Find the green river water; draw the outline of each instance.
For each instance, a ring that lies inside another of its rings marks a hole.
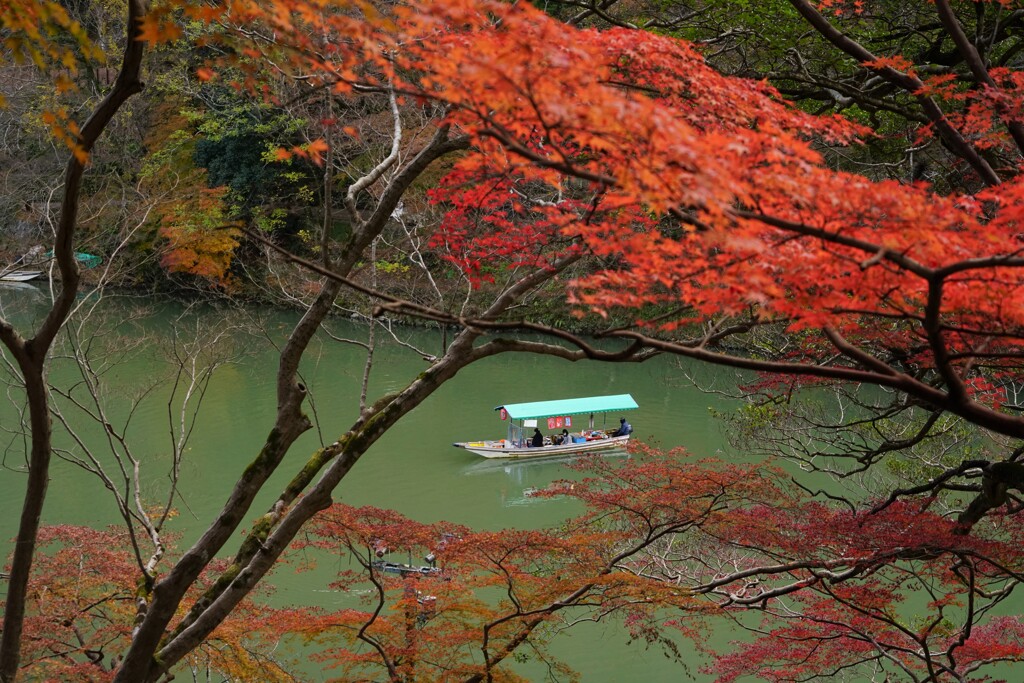
[[[605,394],[631,393],[641,408],[629,414],[637,439],[667,447],[682,445],[697,455],[732,457],[708,408],[729,408],[727,400],[694,388],[687,375],[694,370],[704,385],[716,380],[726,388],[736,385],[731,373],[686,366],[673,359],[657,358],[642,364],[571,363],[550,357],[512,354],[487,359],[463,371],[413,411],[372,448],[336,491],[335,499],[352,504],[386,507],[422,521],[449,520],[480,528],[537,527],[556,524],[578,510],[570,502],[529,497],[527,492],[570,474],[562,462],[487,460],[450,445],[454,441],[504,436],[504,425],[492,409],[499,404]],[[244,317],[264,331],[263,335],[230,331],[237,314],[207,309],[176,324],[185,342],[200,330],[223,330],[234,352],[244,354],[218,370],[207,393],[182,469],[180,513],[171,525],[188,544],[221,505],[228,488],[262,445],[274,413],[275,350],[298,316],[292,313],[247,311]],[[148,492],[160,498],[167,482],[169,365],[165,352],[172,347],[172,321],[183,312],[180,304],[162,303],[137,311],[137,300],[112,298],[101,305],[102,312],[117,323],[96,349],[123,351],[125,357],[111,360],[103,380],[122,420],[130,399],[153,387],[133,415],[129,435],[144,463]],[[707,680],[696,671],[702,663],[695,655],[688,673],[657,651],[626,645],[626,635],[613,623],[576,627],[557,640],[553,650],[588,681],[657,681]],[[332,442],[355,417],[366,352],[358,346],[327,340],[315,344],[303,365],[303,379],[311,389],[310,410],[320,426],[303,436],[288,457],[302,463],[321,441]],[[59,460],[54,463],[43,523],[102,525],[118,523],[115,504],[95,477]],[[24,444],[10,433],[16,423],[15,407],[7,400],[0,409],[4,435],[0,491],[0,552],[8,557],[22,502]],[[402,387],[427,366],[418,353],[380,336],[370,384],[370,400]],[[277,603],[333,605],[343,599],[306,574],[296,575],[287,570],[275,573]],[[0,288],[3,314],[23,323],[38,315],[47,301],[41,289]],[[434,353],[442,345],[440,330],[400,330],[403,339]],[[263,512],[291,470],[286,464],[252,509],[250,519]],[[335,335],[365,339],[366,327],[343,321],[330,325]],[[55,383],[67,386],[77,377],[69,366],[58,363],[52,373]],[[98,429],[82,420],[81,433],[100,444]]]

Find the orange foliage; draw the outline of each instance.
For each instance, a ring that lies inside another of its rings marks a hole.
[[[159,233],[167,242],[161,264],[171,272],[185,272],[208,279],[222,286],[230,286],[230,265],[240,234],[235,222],[225,219],[223,201],[227,190],[226,186],[212,189],[201,188],[191,197],[182,199],[164,208]]]
[[[460,163],[461,179],[481,185],[489,178],[503,179],[493,187],[571,199],[552,208],[510,206],[512,214],[466,232],[473,217],[451,216],[440,236],[460,266],[471,271],[491,256],[531,245],[569,241],[615,261],[614,266],[581,279],[571,289],[572,300],[602,314],[614,306],[683,305],[687,315],[659,323],[666,328],[757,308],[759,320],[784,320],[794,329],[834,326],[847,333],[861,332],[866,316],[919,319],[934,288],[934,273],[942,272],[941,316],[952,325],[993,319],[1014,327],[1024,322],[1022,283],[1013,253],[1024,196],[1019,178],[977,197],[936,195],[928,186],[875,181],[826,168],[812,142],[848,143],[867,132],[843,119],[813,117],[787,105],[769,85],[716,74],[686,42],[630,30],[584,31],[559,23],[526,3],[509,4],[492,0],[405,3],[386,15],[365,1],[329,8],[298,2],[236,2],[188,8],[192,19],[231,25],[262,24],[274,30],[274,44],[259,43],[258,33],[221,34],[220,39],[239,44],[223,63],[246,70],[239,53],[260,62],[268,50],[313,81],[324,81],[342,93],[354,85],[393,85],[406,93],[450,104],[448,121],[475,137],[475,151]],[[982,148],[1004,144],[1000,124],[1020,110],[1020,78],[994,69],[995,86],[980,90],[953,120]],[[182,229],[179,221],[165,232],[172,242],[167,267],[223,279],[234,235]],[[172,40],[173,7],[156,8],[147,19],[147,41]],[[279,152],[319,160],[326,146],[318,139],[305,147]],[[925,86],[933,96],[965,97],[933,78]],[[872,68],[910,68],[901,56],[873,61]],[[239,86],[262,92],[252,71]],[[324,49],[322,35],[345,36]],[[202,66],[201,77],[212,78],[216,63]]]
[[[29,680],[99,682],[112,680],[112,667],[128,646],[136,613],[136,590],[140,574],[127,533],[122,529],[97,530],[88,528],[64,525],[42,528],[39,536],[41,551],[37,558],[29,592],[31,604],[26,617],[22,676]],[[253,653],[258,649],[268,651],[275,646],[283,631],[280,625],[291,621],[290,612],[275,610],[247,601],[235,615],[221,626],[204,646],[189,656],[188,664],[200,671],[218,671],[233,680],[294,681],[294,677],[271,658]],[[208,570],[213,575],[225,568],[221,562]],[[204,589],[205,581],[200,581],[194,588],[193,595]]]
[[[65,69],[75,73],[79,65],[79,56],[89,60],[102,61],[104,56],[100,47],[92,42],[83,27],[69,15],[64,6],[51,0],[9,0],[0,5],[0,25],[5,28],[3,45],[19,63],[29,61],[42,70]]]
[[[578,498],[587,512],[551,530],[474,531],[449,524],[421,524],[390,511],[336,505],[316,519],[306,545],[350,554],[356,568],[339,573],[335,588],[364,596],[364,607],[309,614],[287,627],[324,648],[320,657],[339,669],[340,680],[354,680],[381,668],[420,680],[520,680],[507,665],[511,653],[526,636],[534,652],[542,652],[551,627],[589,616],[620,620],[633,636],[673,648],[669,641],[678,635],[708,649],[707,616],[752,605],[762,606],[763,625],[752,640],[723,647],[710,668],[726,682],[751,673],[772,680],[787,680],[871,661],[882,651],[892,652],[906,671],[927,671],[932,651],[958,650],[957,667],[982,667],[997,659],[1024,661],[1019,619],[1000,618],[986,624],[978,615],[963,616],[964,576],[970,570],[978,606],[1002,601],[999,589],[1020,566],[1018,549],[1024,528],[1011,517],[975,536],[963,535],[957,523],[910,503],[897,503],[865,515],[843,506],[807,500],[785,473],[759,463],[739,466],[643,448],[628,461],[591,458],[577,464],[585,479],[558,482],[535,496]],[[913,607],[920,624],[933,624],[916,631],[905,628],[901,616],[921,582],[932,592],[930,604]],[[934,625],[963,618],[977,619],[969,636]],[[404,575],[384,569],[383,561],[407,562],[425,567]],[[779,595],[804,609],[773,608]],[[425,568],[427,555],[437,569]]]
[[[40,70],[52,75],[55,92],[60,95],[77,89],[76,78],[83,63],[102,64],[105,59],[104,51],[88,35],[84,27],[71,17],[63,5],[52,0],[5,0],[0,6],[0,25],[3,29],[2,45],[6,53],[12,57],[15,63],[30,63]],[[65,108],[59,106],[43,113],[43,121],[57,140],[67,146],[81,163],[86,163],[88,155],[78,141],[78,128]],[[0,110],[6,106],[6,100],[0,94]]]
[[[567,681],[573,674],[544,653],[547,641],[567,621],[590,618],[620,621],[632,636],[676,653],[676,636],[706,649],[709,617],[750,604],[766,606],[758,637],[719,652],[712,668],[725,682],[750,674],[782,680],[872,661],[881,649],[890,648],[907,671],[924,670],[930,652],[957,649],[957,666],[976,668],[997,660],[1024,661],[1019,619],[1000,617],[985,624],[981,607],[969,637],[936,626],[964,616],[960,599],[965,573],[970,571],[978,605],[999,603],[1008,573],[1018,572],[1024,528],[1010,515],[975,536],[962,535],[954,522],[909,503],[897,503],[869,514],[805,499],[784,473],[758,463],[735,465],[642,449],[631,460],[586,459],[577,466],[586,478],[556,483],[536,496],[576,498],[587,511],[556,529],[480,531],[446,523],[422,524],[391,511],[335,505],[317,518],[301,546],[350,555],[353,569],[340,571],[332,587],[352,597],[353,603],[332,613],[318,608],[274,610],[246,601],[185,664],[239,680],[292,681],[280,663],[263,655],[289,633],[316,645],[315,659],[338,671],[338,680],[391,675],[402,679],[524,681],[512,665],[513,655],[525,642]],[[126,647],[134,617],[136,568],[125,532],[65,527],[45,528],[27,628],[26,675],[45,680],[109,681],[110,658]],[[927,584],[934,599],[914,608],[931,627],[910,631],[899,616],[917,583]],[[401,573],[386,570],[380,561],[406,562],[431,568]],[[774,593],[786,596],[800,611],[767,608]],[[959,558],[956,563],[932,562],[935,555]],[[208,568],[215,575],[227,568],[221,561]],[[207,586],[200,580],[192,597]]]
[[[289,19],[249,4],[231,8],[291,32],[289,43],[312,73],[345,86],[355,75],[355,63],[373,63],[401,89],[451,104],[449,120],[476,138],[475,152],[460,163],[459,173],[480,188],[488,178],[503,179],[494,190],[565,196],[568,177],[587,182],[577,205],[559,204],[557,221],[545,210],[528,206],[530,235],[519,235],[523,221],[494,219],[474,247],[453,231],[444,236],[467,268],[499,249],[503,235],[508,249],[522,248],[525,238],[581,240],[594,253],[615,258],[616,266],[581,279],[573,289],[574,300],[601,312],[615,306],[683,303],[690,313],[668,325],[757,308],[762,319],[786,320],[793,329],[830,325],[856,332],[865,316],[919,316],[931,291],[931,272],[953,269],[944,281],[942,314],[958,319],[1024,322],[1018,264],[1005,261],[1014,252],[1015,226],[1024,205],[1018,179],[976,198],[935,195],[927,186],[875,181],[826,168],[812,141],[850,142],[865,131],[842,119],[813,117],[786,105],[770,86],[719,75],[682,41],[627,30],[581,31],[552,20],[526,3],[454,2],[403,5],[389,22],[326,14],[301,19],[341,32],[356,21],[360,30],[332,53],[331,60],[309,61],[310,43]],[[1004,259],[1005,266],[986,270],[984,290],[978,292],[978,269],[963,265],[966,258]]]
[[[701,641],[711,605],[675,583],[663,581],[652,558],[669,546],[691,548],[690,539],[710,538],[728,526],[730,509],[788,501],[774,484],[775,471],[759,466],[738,467],[693,461],[678,452],[666,458],[650,454],[641,462],[588,459],[580,466],[591,475],[582,481],[560,482],[534,495],[577,498],[586,505],[588,513],[555,529],[479,531],[444,523],[424,525],[390,511],[335,505],[315,519],[307,544],[335,554],[341,548],[357,563],[354,569],[339,573],[335,588],[364,596],[364,605],[330,613],[319,611],[298,629],[308,639],[326,647],[322,657],[340,669],[340,680],[354,680],[388,667],[417,680],[473,680],[518,681],[511,656],[526,638],[532,651],[538,654],[563,622],[587,618],[620,619],[633,636],[660,643],[673,632]],[[427,566],[426,556],[437,568],[403,574],[385,570],[381,560]],[[665,608],[670,608],[672,623],[664,623]]]

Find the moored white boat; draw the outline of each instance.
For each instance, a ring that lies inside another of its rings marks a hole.
[[[26,282],[37,278],[43,275],[42,271],[25,271],[17,270],[4,272],[0,271],[0,281],[11,282]]]
[[[505,439],[457,442],[452,445],[488,458],[529,458],[594,452],[613,449],[624,449],[630,438],[629,434],[619,435],[614,432],[594,428],[594,415],[635,409],[639,406],[629,394],[589,397],[498,406],[495,410],[501,411],[502,419],[509,419],[508,432]],[[529,446],[530,438],[524,434],[524,429],[538,428],[538,420],[548,419],[548,429],[560,429],[568,433],[563,443],[555,443],[561,435],[557,434],[544,438],[544,446]],[[588,427],[572,431],[574,416],[589,415]]]

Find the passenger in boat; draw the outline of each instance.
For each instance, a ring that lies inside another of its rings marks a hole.
[[[531,447],[539,447],[543,446],[543,440],[544,438],[538,427],[535,431],[532,437],[530,444]]]
[[[564,444],[569,443],[569,434],[567,429],[563,429],[561,435],[556,435],[552,437],[552,441],[553,445],[560,445]]]
[[[620,427],[610,434],[614,437],[621,436],[625,436],[631,434],[634,428],[628,422],[625,418],[620,418]]]

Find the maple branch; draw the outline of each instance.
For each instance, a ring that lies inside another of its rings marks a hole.
[[[860,662],[868,662],[883,659],[890,662],[899,668],[908,678],[916,683],[924,683],[932,678],[922,678],[917,675],[903,657],[899,657],[894,653],[901,653],[908,656],[922,659],[919,653],[915,650],[896,642],[881,640],[866,630],[848,622],[818,617],[810,617],[811,622],[843,630],[843,637],[869,644],[878,653],[874,656],[862,656]],[[888,618],[874,619],[891,626],[904,634],[914,642],[921,644],[919,639],[900,624]],[[852,608],[848,602],[838,598],[833,592],[826,589],[822,590],[845,606]],[[856,663],[852,663],[846,667],[839,668],[852,668]],[[870,619],[875,616],[871,614],[864,614]],[[807,618],[807,615],[800,615],[801,618]],[[812,636],[812,640],[821,640]]]
[[[349,549],[366,570],[370,581],[377,592],[378,598],[376,607],[370,617],[361,625],[356,638],[365,642],[375,649],[385,666],[392,681],[400,681],[401,679],[395,666],[384,647],[374,638],[366,633],[378,618],[385,605],[385,589],[375,574],[371,560],[364,561],[362,557],[349,544]],[[367,548],[368,556],[371,551]]]
[[[61,457],[81,467],[86,471],[97,476],[106,488],[113,494],[118,511],[125,523],[136,562],[145,582],[150,585],[153,574],[147,568],[133,522],[133,518],[146,529],[155,548],[153,556],[158,560],[164,549],[158,533],[149,522],[136,496],[136,511],[128,504],[128,492],[122,495],[86,442],[74,427],[72,422],[58,407],[52,406],[51,412],[64,428],[71,439],[83,453],[88,462],[81,458],[74,458],[67,454]],[[129,451],[123,434],[117,433],[100,406],[95,415],[70,392],[54,387],[50,390],[61,396],[102,426],[110,451],[114,454],[126,489],[130,489],[132,480],[119,454],[119,449]],[[91,398],[99,405],[95,389],[86,381]],[[134,480],[138,482],[136,467]],[[129,452],[129,460],[134,461]]]
[[[874,448],[869,453],[863,453],[856,458],[864,465],[860,471],[864,471],[873,464],[880,456],[905,450],[923,442],[931,433],[932,429],[937,423],[942,415],[941,411],[932,411],[916,433],[908,438],[896,440],[886,439],[881,445]]]
[[[827,499],[843,504],[852,514],[856,514],[857,510],[857,506],[847,498],[833,494],[822,489],[812,490],[795,479],[791,478],[793,484],[807,493],[812,497],[823,496]]]
[[[889,386],[922,399],[937,407],[946,409],[953,413],[1008,436],[1024,436],[1024,421],[984,406],[972,400],[963,392],[958,393],[953,390],[945,392],[897,370],[845,341],[835,330],[828,329],[826,334],[831,342],[846,355],[887,376],[884,380],[878,381],[880,385]],[[960,384],[960,380],[956,377],[956,384]]]
[[[915,411],[922,406],[919,402],[895,396],[888,407],[879,406],[873,401],[866,403],[857,400],[858,390],[855,385],[848,391],[842,387],[833,387],[837,403],[834,408],[815,402],[810,406],[804,405],[798,411],[789,405],[784,422],[762,426],[752,438],[754,452],[764,452],[769,458],[782,457],[797,461],[802,470],[826,472],[834,477],[845,478],[867,471],[885,454],[911,448],[937,436],[935,426],[945,413],[940,410],[929,410],[923,424],[903,415],[908,411]],[[845,420],[844,397],[860,410],[870,411],[868,418]],[[777,395],[771,390],[764,399],[751,405],[788,404],[793,394]],[[805,422],[807,443],[802,448],[789,421]],[[852,468],[835,468],[817,464],[821,457],[827,461],[853,460],[858,464]],[[875,433],[882,443],[873,445],[862,443],[869,439],[868,432]],[[819,435],[825,433],[833,435],[824,445],[817,447]],[[893,435],[888,431],[896,426],[900,435]],[[754,395],[748,390],[743,392],[750,400]],[[780,434],[778,441],[772,437],[776,433]],[[820,414],[820,419],[815,419],[814,414]],[[944,426],[940,432],[948,431]],[[902,436],[909,430],[909,436]]]
[[[862,251],[874,259],[884,259],[926,280],[936,275],[936,270],[928,267],[903,253],[868,241],[824,229],[758,212],[739,209],[734,214],[741,218],[755,220],[787,232],[820,239],[825,242],[848,247]],[[1017,265],[1024,266],[1023,260]]]
[[[600,582],[595,580],[587,582],[577,588],[568,595],[545,605],[525,612],[518,609],[486,624],[483,629],[483,639],[481,648],[485,662],[486,679],[490,681],[491,669],[512,654],[528,637],[537,626],[544,622],[544,618],[567,608],[580,605],[584,599]],[[597,573],[597,577],[604,577],[609,575],[625,560],[638,554],[662,538],[672,534],[681,533],[701,523],[714,511],[720,496],[713,496],[701,514],[685,520],[674,520],[661,525],[650,526],[647,534],[633,545],[620,551],[610,558]],[[524,622],[518,633],[509,639],[497,652],[489,653],[489,633],[497,627],[512,620],[519,620]],[[465,679],[466,683],[480,683],[484,678],[484,674],[477,674]],[[643,517],[640,511],[623,506],[622,509]]]
[[[638,27],[633,24],[621,21],[606,12],[608,9],[617,4],[619,0],[601,0],[600,4],[597,0],[590,0],[587,2],[572,2],[569,4],[587,8],[566,22],[571,25],[578,26],[584,21],[592,15],[596,15],[606,21],[610,24],[626,28],[636,29]]]
[[[802,89],[795,87],[778,86],[780,92],[790,98],[797,100],[812,98],[830,99],[842,109],[855,103],[867,109],[891,112],[906,120],[924,124],[930,123],[929,117],[919,111],[884,98],[873,96],[866,88],[836,80],[832,77],[824,78],[808,73],[805,67],[801,74],[788,73],[778,76],[788,82],[813,86],[813,89]],[[881,162],[871,165],[876,166],[895,166],[899,164]],[[794,54],[800,54],[794,50]]]
[[[592,182],[601,186],[613,187],[617,184],[616,179],[611,176],[582,169],[568,161],[557,161],[537,153],[524,144],[503,126],[489,117],[481,117],[492,127],[483,129],[477,132],[478,137],[494,139],[511,152],[520,156],[542,167],[560,171],[568,175]]]
[[[416,179],[437,159],[445,155],[469,147],[468,135],[449,138],[450,126],[442,125],[423,149],[390,180],[380,197],[376,209],[357,229],[353,225],[353,236],[345,245],[332,270],[321,268],[317,265],[304,262],[313,271],[329,277],[329,281],[292,332],[282,352],[278,373],[278,393],[279,413],[287,406],[295,412],[305,393],[295,382],[301,355],[324,319],[331,309],[344,278],[358,262],[362,253],[385,226],[404,194]],[[247,230],[248,235],[280,253],[281,249],[261,236]]]
[[[814,570],[827,573],[808,579],[804,579],[775,589],[770,593],[760,593],[749,598],[744,598],[732,593],[724,594],[730,603],[747,605],[763,603],[768,599],[801,590],[827,577],[831,580],[840,580],[860,574],[867,569],[858,558],[840,558],[832,561],[821,561],[801,560],[775,564],[758,566],[730,573],[713,580],[690,588],[694,594],[719,593],[718,589],[747,578],[767,575],[788,574],[798,570]],[[848,567],[844,572],[830,571],[841,567]]]
[[[1024,359],[1024,352],[1004,351],[986,352],[974,350],[968,350],[958,353],[952,353],[948,356],[950,360],[973,360],[977,361],[994,360],[1019,360]],[[990,333],[985,330],[961,327],[946,327],[947,331],[970,335],[984,336],[986,338],[999,338],[1013,340],[1021,339],[1023,335],[1019,332]],[[991,367],[1001,367],[996,364],[982,364]]]
[[[464,150],[469,147],[470,139],[468,135],[449,137],[451,130],[450,125],[446,124],[439,127],[430,141],[404,168],[395,175],[382,192],[376,208],[345,246],[334,271],[342,276],[346,275],[360,258],[363,252],[386,225],[407,190],[432,162],[452,152]]]
[[[989,72],[984,59],[976,47],[966,35],[948,0],[935,0],[935,5],[940,19],[971,71],[977,83],[987,86],[995,90],[1000,90]],[[1010,112],[1003,101],[997,99],[996,109],[1004,122],[1019,151],[1024,153],[1024,125],[1012,118],[1020,112]]]
[[[1003,461],[992,463],[987,463],[981,468],[983,473],[981,490],[962,513],[958,516],[957,521],[961,526],[958,532],[964,535],[968,534],[976,523],[980,521],[988,512],[1005,504],[1010,498],[1010,489],[1024,491],[1024,463]]]
[[[988,186],[998,185],[1001,181],[998,175],[976,150],[948,120],[940,108],[931,97],[921,94],[925,84],[917,77],[900,71],[889,65],[880,68],[870,66],[879,60],[875,55],[831,24],[814,6],[809,0],[789,0],[791,4],[816,31],[835,46],[856,59],[868,68],[872,68],[887,80],[903,89],[917,100],[930,120],[952,151],[969,163]]]
[[[126,43],[121,65],[113,87],[94,109],[82,127],[76,141],[79,153],[71,154],[66,168],[59,220],[53,246],[54,258],[61,274],[61,291],[33,339],[27,344],[29,355],[44,356],[75,302],[81,272],[72,249],[77,226],[82,184],[89,154],[115,115],[130,97],[142,91],[141,64],[146,44],[141,38],[141,21],[147,9],[144,0],[128,0],[126,26],[127,30]]]
[[[929,285],[922,324],[935,364],[936,370],[946,383],[948,392],[951,399],[959,403],[966,403],[970,401],[964,381],[955,371],[949,357],[949,349],[945,342],[941,322],[944,280],[936,277],[928,280]]]
[[[380,309],[407,313],[414,316],[452,325],[480,330],[495,331],[530,331],[561,339],[579,348],[586,358],[605,361],[627,360],[632,358],[645,359],[653,356],[657,351],[649,349],[644,353],[644,342],[637,340],[617,351],[608,351],[597,347],[587,341],[583,337],[558,328],[523,320],[503,321],[465,316],[456,316],[399,300],[393,305],[381,305]]]
[[[950,662],[951,668],[955,670],[956,666],[955,652],[957,648],[963,647],[969,639],[972,633],[975,616],[975,582],[976,578],[975,569],[972,563],[963,562],[961,566],[966,566],[968,574],[966,590],[968,603],[966,613],[964,619],[965,626],[960,630],[960,635],[953,642],[947,650],[946,655]]]
[[[838,331],[831,327],[827,327],[822,330],[826,338],[844,355],[857,363],[866,367],[880,374],[892,377],[900,374],[892,366],[846,341]]]
[[[894,503],[902,496],[916,495],[927,492],[934,493],[952,478],[963,475],[972,470],[980,470],[989,465],[989,461],[977,459],[965,461],[955,468],[948,469],[925,483],[914,487],[894,489],[887,499],[870,510],[867,514],[878,514]]]
[[[932,272],[935,278],[943,280],[953,275],[973,270],[982,270],[994,268],[1019,268],[1024,267],[1024,258],[1018,256],[1022,253],[1019,249],[1009,254],[966,259],[935,268]]]

